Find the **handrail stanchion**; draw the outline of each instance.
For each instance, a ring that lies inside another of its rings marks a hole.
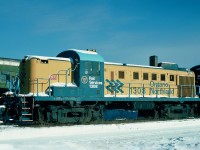
[[[127,83],[129,84],[129,99],[130,97],[130,91],[131,93],[130,88],[131,90],[130,85],[132,83]]]
[[[48,92],[49,94],[49,98],[51,96],[51,92],[50,89],[51,91],[50,84],[50,77],[48,80],[49,84],[49,85],[48,89],[49,88]]]
[[[158,86],[156,86],[156,98],[158,98]]]
[[[171,89],[169,84],[169,89],[168,96],[170,99]]]
[[[193,85],[191,86],[192,90],[192,97],[194,97],[193,94],[193,88],[194,86]]]
[[[38,77],[37,79],[37,97],[38,95]]]
[[[67,78],[68,70],[66,70],[66,82],[65,87],[67,87]]]
[[[180,87],[181,97],[182,99],[182,85],[180,85]]]
[[[116,93],[117,95],[116,90],[116,85],[114,85],[114,90],[115,88],[114,92],[115,90],[115,96],[116,98]]]
[[[144,90],[145,92],[144,88],[145,90],[144,86],[144,82],[143,84],[142,93],[144,98]]]
[[[35,93],[35,87],[34,89],[35,84],[35,80],[32,81],[31,79],[31,81],[33,90],[33,93]]]

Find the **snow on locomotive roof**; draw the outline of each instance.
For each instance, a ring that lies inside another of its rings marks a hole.
[[[72,60],[68,58],[54,57],[42,56],[32,55],[28,55],[24,57],[26,58],[24,59],[29,60],[33,58],[37,58],[43,60],[57,60],[68,61],[72,61]]]
[[[167,62],[162,62],[160,63],[169,64],[175,64],[177,63]]]
[[[140,67],[145,68],[149,68],[162,69],[162,67],[158,67],[152,66],[143,65],[129,64],[118,63],[110,62],[105,62],[105,64],[112,65],[126,66]]]
[[[127,66],[141,67],[146,68],[150,68],[161,69],[162,67],[151,66],[143,65],[139,65],[131,64],[127,64]]]
[[[97,55],[98,53],[97,54],[96,50],[85,50],[71,49],[67,49],[70,50],[76,51],[80,53],[91,54]]]

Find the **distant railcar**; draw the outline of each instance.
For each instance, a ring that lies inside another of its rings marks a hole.
[[[0,96],[2,96],[2,94],[8,91],[13,92],[14,86],[15,86],[14,83],[15,80],[17,75],[19,74],[19,68],[20,60],[16,59],[6,58],[0,58]]]
[[[19,74],[20,84],[20,92],[13,97],[9,96],[4,98],[4,104],[6,109],[3,114],[3,118],[4,122],[12,121],[20,123],[33,122],[48,122],[71,123],[108,120],[129,119],[135,119],[138,117],[158,117],[181,118],[200,114],[200,100],[196,93],[195,76],[194,72],[183,68],[179,68],[177,64],[165,62],[161,63],[157,63],[157,55],[150,58],[150,66],[128,64],[105,62],[102,56],[93,50],[80,50],[72,49],[60,53],[55,57],[33,56],[27,56],[21,61]]]
[[[195,77],[196,91],[197,95],[199,95],[200,97],[200,87],[199,89],[200,85],[200,65],[197,65],[193,67],[192,66],[191,71],[192,71],[195,73]]]

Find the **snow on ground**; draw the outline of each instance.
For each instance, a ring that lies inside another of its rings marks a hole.
[[[150,150],[170,149],[185,150],[193,149],[196,150],[200,149],[200,119],[186,119],[184,120],[161,121],[149,122],[144,122],[124,124],[96,125],[78,125],[74,126],[42,127],[38,128],[30,127],[24,127],[10,126],[0,125],[0,150],[33,150],[41,150],[45,149],[50,150],[107,150]]]

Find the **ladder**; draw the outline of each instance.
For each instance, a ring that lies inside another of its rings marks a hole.
[[[33,98],[26,97],[26,98],[24,97],[21,101],[22,106],[21,109],[21,113],[20,122],[22,123],[26,123],[33,122],[33,110],[34,102]]]

